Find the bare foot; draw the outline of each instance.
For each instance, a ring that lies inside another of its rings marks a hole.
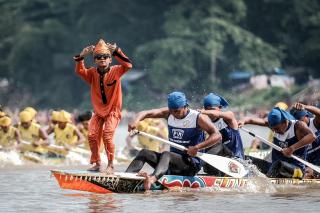
[[[100,164],[98,164],[96,163],[95,165],[88,169],[86,170],[88,171],[95,172],[99,172],[100,170]]]
[[[305,170],[304,178],[307,179],[313,179],[314,177],[314,171],[308,167],[305,169]]]
[[[110,165],[108,165],[106,169],[106,174],[114,174],[114,167]]]
[[[149,190],[151,189],[151,185],[157,181],[156,177],[154,176],[150,176],[145,172],[139,172],[138,175],[144,177],[145,177],[144,184],[144,188],[145,190]]]

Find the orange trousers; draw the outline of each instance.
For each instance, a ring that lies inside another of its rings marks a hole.
[[[95,163],[99,163],[99,165],[101,161],[100,158],[100,151],[99,153],[101,142],[101,134],[102,136],[104,145],[106,153],[107,153],[108,161],[113,161],[114,157],[115,150],[115,146],[113,140],[114,134],[116,129],[119,124],[121,117],[118,113],[114,112],[111,112],[110,114],[105,117],[101,117],[96,114],[93,115],[89,123],[88,138],[90,148],[91,152],[91,157],[90,162],[91,164]]]

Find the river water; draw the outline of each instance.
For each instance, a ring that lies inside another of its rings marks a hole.
[[[295,187],[283,186],[275,187],[266,185],[262,182],[260,186],[241,191],[212,191],[194,190],[180,191],[150,192],[142,194],[98,194],[67,190],[60,189],[54,177],[50,177],[50,169],[84,169],[88,166],[70,165],[49,166],[45,165],[28,164],[12,166],[7,165],[0,168],[0,212],[139,212],[143,211],[148,212],[260,212],[318,212],[320,207],[320,187]],[[116,136],[117,141],[124,141],[125,127],[121,127]],[[127,165],[119,164],[116,169],[118,171],[123,171]]]

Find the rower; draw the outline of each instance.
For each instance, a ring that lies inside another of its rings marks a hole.
[[[63,110],[61,110],[57,118],[57,123],[52,131],[47,133],[50,134],[54,131],[55,139],[55,144],[64,146],[67,149],[71,149],[69,148],[74,147],[83,143],[85,139],[84,140],[84,136],[81,133],[76,127],[76,126],[72,124],[71,119],[71,115],[67,112]]]
[[[47,137],[47,133],[42,129],[40,125],[34,122],[33,123],[33,118],[34,118],[30,112],[26,111],[21,111],[19,114],[20,122],[17,128],[21,137],[21,140],[28,142],[29,142],[34,146],[38,146],[44,144],[46,144]]]
[[[186,153],[171,147],[170,151],[165,151],[161,153],[145,149],[142,149],[131,163],[125,172],[140,172],[139,175],[144,176],[145,177],[144,186],[146,190],[150,189],[151,185],[165,174],[190,176],[194,176],[201,168],[201,162],[199,158],[194,157],[199,150],[205,149],[221,141],[221,135],[216,127],[215,127],[207,116],[189,108],[185,94],[181,92],[173,92],[168,95],[168,107],[159,108],[140,112],[132,122],[128,126],[129,131],[136,129],[140,121],[146,118],[164,118],[168,120],[169,140],[188,148]],[[146,162],[155,169],[153,173],[149,175],[140,171]],[[205,139],[204,132],[205,130],[209,135],[207,139]]]
[[[76,119],[78,123],[77,126],[79,130],[83,135],[85,139],[84,144],[84,148],[88,150],[90,149],[89,145],[88,136],[89,126],[89,122],[92,116],[92,112],[90,111],[86,111],[81,113],[77,116],[77,119]]]
[[[218,143],[208,149],[206,153],[224,156],[229,157],[236,157],[242,159],[244,159],[243,143],[238,129],[238,125],[237,121],[233,112],[229,111],[222,111],[222,109],[226,108],[230,105],[224,98],[214,93],[210,93],[204,98],[203,103],[204,109],[198,110],[203,114],[208,115],[212,122],[218,129],[222,136],[222,143]],[[203,167],[204,172],[209,173],[207,174],[221,175],[219,171],[213,167],[205,163]]]
[[[311,163],[319,166],[320,164],[320,109],[317,107],[309,105],[306,105],[298,102],[293,105],[292,111],[291,109],[291,113],[296,119],[306,123],[307,125],[316,136],[317,138],[314,142],[307,147],[307,161]],[[313,175],[313,171],[308,170],[308,174],[309,172],[312,178]],[[312,116],[315,115],[315,117]]]
[[[253,118],[246,118],[243,120],[239,121],[239,128],[245,124],[253,124],[261,126],[267,126],[274,132],[273,143],[282,148],[283,149],[282,153],[274,149],[272,151],[272,162],[271,164],[263,160],[259,160],[257,166],[262,172],[266,173],[268,177],[273,177],[280,178],[284,177],[291,178],[302,178],[305,168],[303,164],[289,157],[293,154],[305,160],[306,154],[306,145],[310,144],[314,141],[316,137],[312,131],[307,127],[305,123],[295,120],[291,120],[291,115],[287,112],[283,110],[278,107],[272,109],[268,115],[267,119]],[[255,165],[256,163],[253,161]]]
[[[18,130],[14,127],[12,126],[12,122],[11,118],[7,116],[4,116],[0,118],[0,144],[2,148],[9,149],[15,148],[20,142],[20,136]]]
[[[160,121],[154,121],[157,119],[152,119],[148,118],[139,122],[138,127],[137,125],[137,130],[145,132],[156,136],[165,139],[167,139],[168,135],[168,131],[164,131],[158,126]],[[148,149],[157,152],[162,152],[164,148],[164,145],[159,142],[144,136],[140,135],[138,135],[138,147]],[[129,135],[126,139],[127,145],[128,147],[132,149],[133,148],[132,141],[133,137]]]

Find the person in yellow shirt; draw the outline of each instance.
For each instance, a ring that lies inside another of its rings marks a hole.
[[[21,137],[21,140],[28,142],[35,146],[43,145],[47,144],[46,139],[47,141],[47,133],[42,129],[40,125],[34,122],[33,121],[33,117],[31,113],[27,111],[23,111],[19,113],[20,123],[18,124],[18,128],[17,128]]]
[[[57,123],[58,123],[59,115],[59,111],[55,111],[55,110],[51,112],[50,121],[49,126],[46,131],[49,136],[52,132],[53,133],[54,128]]]
[[[81,144],[84,143],[84,137],[80,131],[76,128],[76,126],[71,123],[71,117],[69,113],[63,110],[61,111],[60,111],[58,116],[57,119],[57,123],[52,131],[53,133],[54,131],[55,139],[55,144],[58,145],[63,146],[67,149],[69,149],[76,146]],[[49,134],[52,132],[48,132]]]
[[[14,127],[12,126],[12,122],[11,118],[7,116],[4,116],[0,118],[0,145],[2,149],[11,149],[16,148],[16,147],[20,142],[20,136],[18,130]]]
[[[84,144],[84,148],[88,150],[90,149],[89,145],[88,136],[88,132],[89,122],[92,116],[92,112],[90,111],[85,111],[87,112],[80,113],[77,118],[78,125],[77,126],[79,130],[83,135],[85,139]]]
[[[134,156],[137,154],[139,150],[143,148],[151,150],[157,152],[163,152],[166,148],[166,146],[157,141],[141,135],[138,135],[138,147],[134,147],[132,144],[133,138],[133,136],[128,135],[126,139],[126,143],[127,143],[126,147],[124,148],[124,152],[127,152],[127,155]],[[164,123],[161,119],[146,119],[144,120],[139,122],[137,129],[144,132],[157,136],[161,138],[166,139],[168,138],[168,131],[165,124]]]

